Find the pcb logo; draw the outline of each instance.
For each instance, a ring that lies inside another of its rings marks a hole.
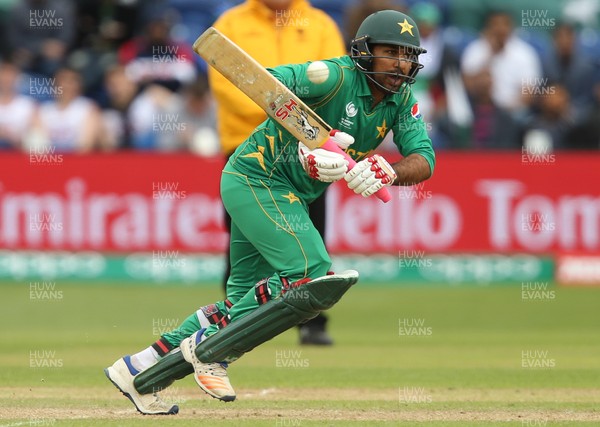
[[[422,116],[419,109],[418,103],[415,103],[411,108],[411,114],[414,119],[421,119]]]

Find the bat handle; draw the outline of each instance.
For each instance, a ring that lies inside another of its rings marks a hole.
[[[328,139],[324,144],[319,147],[320,148],[343,155],[348,162],[349,171],[356,165],[356,161],[353,159],[335,143],[332,139]],[[375,196],[385,203],[389,202],[391,200],[391,196],[387,188],[383,187],[375,193]]]

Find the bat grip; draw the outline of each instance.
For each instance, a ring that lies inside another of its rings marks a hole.
[[[343,155],[348,162],[349,171],[356,165],[356,161],[353,159],[335,143],[332,139],[328,139],[324,144],[319,147],[320,148]],[[391,196],[387,188],[383,187],[375,193],[375,196],[385,203],[391,200]]]

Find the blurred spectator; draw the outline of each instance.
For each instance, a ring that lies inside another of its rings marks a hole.
[[[119,62],[125,65],[128,73],[135,81],[141,84],[159,83],[173,90],[178,90],[182,85],[192,82],[196,77],[197,72],[191,47],[172,38],[170,33],[175,17],[172,10],[158,8],[152,12],[141,34],[120,47],[118,54]]]
[[[145,16],[146,10],[152,2],[137,0],[77,0],[77,39],[76,48],[100,47],[104,50],[111,50],[116,51],[119,46],[132,38],[142,30],[141,17]]]
[[[343,20],[345,11],[348,7],[351,1],[345,0],[311,0],[310,2],[312,6],[318,9],[322,10],[335,21],[337,25],[341,28],[343,25]]]
[[[547,153],[559,149],[569,149],[569,137],[575,128],[574,113],[569,93],[564,85],[555,83],[550,83],[540,88],[540,93],[536,96],[533,111],[525,125],[525,131],[523,144],[525,148],[533,152],[542,152]]]
[[[123,65],[115,65],[107,70],[104,79],[104,85],[108,100],[102,111],[102,131],[100,137],[100,147],[106,150],[129,148],[133,147],[132,136],[132,131],[129,118],[130,108],[139,90],[138,86],[127,74]]]
[[[347,49],[349,48],[351,40],[354,38],[362,21],[371,14],[381,10],[396,10],[407,13],[403,2],[395,0],[359,0],[347,7],[344,19],[344,28],[343,35]]]
[[[14,3],[18,0],[0,0],[0,40],[3,40],[4,42],[0,44],[0,58],[6,58],[10,56],[10,45],[6,42],[8,38],[8,22],[10,18],[10,13]]]
[[[595,101],[587,117],[585,117],[582,123],[573,130],[568,139],[569,144],[568,148],[573,149],[596,150],[600,149],[600,76],[597,77],[597,82],[593,87],[592,91],[594,95]],[[600,74],[600,67],[598,67],[598,71]]]
[[[420,61],[425,65],[423,69],[419,71],[419,80],[431,80],[437,78],[441,71],[444,55],[451,53],[446,50],[446,46],[443,37],[443,32],[440,26],[441,22],[441,13],[439,9],[435,4],[427,2],[419,2],[409,10],[409,15],[416,21],[421,39],[421,46],[428,51],[421,56]]]
[[[421,45],[428,51],[420,56],[420,62],[425,65],[419,72],[418,78],[412,87],[413,92],[419,101],[419,108],[429,126],[428,132],[435,146],[443,146],[447,144],[438,130],[436,125],[447,109],[444,77],[446,72],[450,69],[456,73],[459,68],[459,58],[452,47],[444,40],[444,30],[441,26],[442,14],[437,5],[427,2],[418,2],[411,8],[409,14],[415,21],[419,29],[421,40]]]
[[[540,84],[541,74],[541,64],[537,53],[532,47],[514,34],[513,20],[510,14],[501,10],[493,10],[488,15],[485,21],[485,25],[480,37],[467,46],[461,59],[461,68],[464,78],[467,91],[471,92],[473,88],[471,83],[475,81],[478,74],[490,71],[492,78],[492,98],[498,106],[514,112],[527,106],[525,94],[530,93]]]
[[[131,140],[134,148],[140,150],[177,151],[184,148],[181,139],[177,136],[185,129],[186,125],[182,120],[183,103],[181,95],[161,85],[151,84],[133,100],[129,109],[129,117],[131,129]]]
[[[574,25],[565,22],[556,26],[553,31],[554,50],[552,55],[544,64],[544,75],[551,81],[559,83],[565,87],[568,92],[573,104],[574,121],[580,122],[589,116],[594,100],[592,88],[594,84],[594,68],[590,61],[587,57],[577,50],[577,33]]]
[[[537,24],[530,24],[537,19],[543,19],[545,18],[554,19],[561,15],[561,11],[565,3],[570,1],[579,2],[594,2],[597,0],[479,0],[475,1],[471,0],[440,0],[448,2],[449,25],[456,27],[469,34],[473,31],[477,31],[481,29],[481,23],[485,20],[490,8],[500,8],[512,16],[521,27],[529,27]],[[531,16],[529,11],[539,11],[534,13],[542,13],[543,16],[537,15]],[[578,7],[581,9],[581,3]]]
[[[37,106],[33,99],[19,94],[17,90],[18,85],[18,81],[21,75],[19,68],[13,63],[9,61],[4,61],[0,63],[0,150],[15,149],[22,149],[27,132],[34,127],[34,123],[37,115]]]
[[[179,13],[180,22],[173,27],[173,35],[180,40],[185,41],[188,45],[192,45],[196,38],[215,22],[220,15],[233,6],[242,2],[242,0],[168,0],[168,5]],[[197,62],[203,61],[198,55],[196,58]],[[204,63],[203,71],[207,71]]]
[[[141,28],[143,22],[142,18],[153,1],[130,0],[77,0],[77,39],[74,47],[68,58],[68,63],[82,71],[87,95],[99,102],[105,102],[101,99],[105,71],[116,61],[117,51],[121,45],[130,40]]]
[[[597,28],[600,24],[600,2],[593,0],[563,0],[563,2],[558,2],[563,8],[563,14],[565,18],[569,19],[569,20],[590,28]]]
[[[449,13],[450,25],[457,27],[462,31],[478,31],[481,27],[481,23],[485,18],[486,12],[489,6],[489,0],[481,0],[477,1],[469,0],[451,0]],[[505,4],[509,2],[504,1]]]
[[[495,103],[492,90],[493,85],[491,73],[486,70],[474,76],[471,86],[470,101],[471,107],[473,111],[473,120],[470,131],[470,148],[479,149],[516,149],[520,148],[520,133],[519,126],[510,113]]]
[[[63,67],[54,76],[55,100],[42,104],[40,109],[41,131],[45,136],[46,144],[61,152],[87,152],[95,148],[100,132],[101,117],[97,105],[92,101],[82,96],[82,78],[79,72],[74,69]]]
[[[75,3],[71,0],[21,0],[15,4],[9,16],[7,32],[8,43],[12,55],[22,69],[27,72],[41,74],[47,76],[53,75],[63,62],[75,39]]]
[[[207,157],[219,155],[220,151],[219,139],[216,130],[216,108],[214,100],[209,90],[208,82],[205,75],[200,74],[196,81],[186,86],[183,91],[184,107],[182,114],[181,122],[185,123],[185,126],[177,136],[181,141],[181,145],[189,149],[196,154]]]

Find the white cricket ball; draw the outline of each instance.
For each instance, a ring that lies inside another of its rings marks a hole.
[[[329,75],[329,69],[325,63],[321,61],[315,61],[310,64],[307,69],[307,77],[312,83],[319,84],[324,82],[328,79]]]

